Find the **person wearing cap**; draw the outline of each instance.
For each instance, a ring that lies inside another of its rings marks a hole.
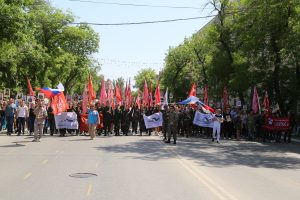
[[[88,111],[88,121],[89,133],[92,140],[95,138],[96,132],[96,128],[99,123],[100,125],[100,119],[99,114],[97,110],[95,110],[95,106],[92,104],[91,106],[90,104],[90,109]]]
[[[215,114],[214,115],[212,121],[213,119],[213,130],[212,137],[212,141],[213,143],[215,139],[217,139],[217,143],[220,143],[220,136],[221,126],[221,122],[222,124],[224,120],[222,115],[221,113],[221,109],[217,109]]]
[[[179,115],[177,109],[173,106],[175,105],[171,105],[170,107],[169,116],[168,133],[168,140],[164,142],[166,143],[170,143],[171,137],[172,136],[173,136],[173,140],[174,140],[173,144],[176,144],[178,128],[178,123]]]
[[[37,105],[35,109],[34,108],[34,113],[36,117],[35,116],[34,127],[34,138],[33,142],[40,142],[40,140],[43,134],[43,132],[46,116],[47,118],[47,113],[46,109],[43,105],[43,102],[41,100],[37,100]]]

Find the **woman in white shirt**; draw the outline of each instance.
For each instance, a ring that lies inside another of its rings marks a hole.
[[[28,107],[24,104],[25,103],[21,100],[19,104],[19,108],[18,106],[17,111],[16,115],[17,113],[18,127],[18,136],[20,136],[21,132],[21,130],[23,135],[24,135],[25,123],[25,121],[28,116]]]

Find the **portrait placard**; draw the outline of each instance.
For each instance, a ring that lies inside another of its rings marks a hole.
[[[4,91],[4,97],[10,97],[10,89],[9,88],[5,88]]]

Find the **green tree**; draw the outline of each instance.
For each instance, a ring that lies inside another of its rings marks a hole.
[[[49,4],[42,0],[31,0],[9,1],[0,0],[0,18],[1,22],[0,27],[0,69],[1,86],[12,88],[15,92],[20,90],[27,91],[24,77],[28,76],[33,86],[43,87],[44,86],[55,87],[60,80],[65,86],[66,92],[74,92],[87,80],[88,74],[96,70],[98,74],[101,66],[92,58],[92,54],[98,51],[99,43],[99,36],[88,26],[83,24],[74,26],[69,25],[75,20],[71,13],[64,13],[60,10],[53,7]]]
[[[141,69],[134,78],[135,82],[134,88],[139,88],[142,92],[144,88],[144,81],[146,80],[149,89],[151,84],[152,84],[152,91],[154,91],[156,87],[158,80],[158,76],[154,69],[150,68],[144,68],[146,69]]]

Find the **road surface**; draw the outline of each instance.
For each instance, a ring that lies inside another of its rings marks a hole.
[[[56,137],[45,136],[39,144],[31,142],[32,138],[28,136],[12,136],[0,135],[0,200],[83,200],[87,199],[104,200],[220,200],[270,200],[283,199],[300,200],[300,143],[285,144],[227,141],[222,141],[221,144],[213,143],[209,140],[192,138],[191,139],[179,138],[177,145],[169,144],[164,144],[158,136],[145,136],[97,137],[94,141],[84,136]],[[70,177],[78,173],[90,173],[97,175],[86,178]]]

